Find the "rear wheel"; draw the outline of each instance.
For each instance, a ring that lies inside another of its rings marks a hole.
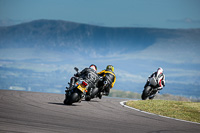
[[[71,96],[71,101],[70,99],[71,103],[78,102],[80,98],[79,97],[78,93],[73,93]]]
[[[142,100],[146,100],[148,97],[150,93],[151,88],[152,87],[148,86],[143,90],[143,92],[141,96]]]
[[[65,95],[67,96],[66,97],[64,101],[62,102],[66,105],[72,105],[72,103],[70,101],[70,96]]]
[[[98,95],[99,99],[101,99],[102,98],[102,94],[100,92]]]
[[[66,105],[72,105],[72,103],[77,102],[79,99],[78,93],[74,93],[72,94],[69,96],[70,95],[67,96],[66,94],[66,97],[63,103]]]

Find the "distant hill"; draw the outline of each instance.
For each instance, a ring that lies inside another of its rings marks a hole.
[[[91,25],[81,24],[72,22],[56,20],[37,20],[34,21],[17,25],[5,27],[0,27],[0,48],[40,48],[60,50],[66,49],[70,48],[74,46],[84,46],[91,47],[95,45],[99,48],[104,47],[108,49],[124,48],[129,51],[130,50],[137,51],[145,48],[156,42],[160,38],[164,39],[183,38],[186,40],[194,40],[199,39],[200,29],[167,29],[145,28],[129,28],[103,27]],[[127,48],[124,47],[127,46]]]
[[[162,49],[170,49],[175,53],[168,59],[173,59],[175,56],[180,57],[176,52],[180,49],[179,53],[186,55],[184,57],[191,53],[188,63],[194,56],[198,59],[198,50],[200,42],[200,29],[168,29],[146,28],[122,27],[104,27],[58,20],[37,20],[35,21],[29,22],[11,26],[0,27],[0,89],[14,89],[18,88],[30,91],[50,92],[63,93],[68,81],[74,73],[73,67],[77,66],[81,69],[91,63],[94,63],[98,64],[98,72],[108,64],[112,64],[116,66],[115,69],[117,80],[114,89],[116,89],[141,93],[146,80],[147,76],[153,72],[155,67],[162,65],[166,66],[164,70],[172,70],[170,71],[166,71],[166,87],[162,92],[176,95],[191,96],[199,97],[199,73],[195,78],[189,74],[193,74],[199,70],[199,64],[175,64],[169,62],[165,62],[166,57],[161,60],[151,60],[151,51],[155,53],[152,55],[157,57],[157,50],[161,50],[160,54],[162,57]],[[185,75],[179,76],[185,70],[189,70]],[[167,50],[165,56],[171,55],[169,50]],[[184,84],[185,81],[188,81],[192,84]],[[187,52],[188,48],[189,47],[194,47]],[[180,46],[187,46],[181,49]],[[175,73],[178,69],[180,73]],[[175,46],[174,48],[168,47],[169,46]],[[154,50],[155,46],[159,49]],[[147,52],[146,56],[140,56],[145,54]],[[146,59],[144,58],[148,56],[150,58]],[[130,56],[135,56],[132,58],[128,57]],[[195,81],[196,83],[190,81]]]

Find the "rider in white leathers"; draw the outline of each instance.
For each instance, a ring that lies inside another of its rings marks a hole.
[[[163,90],[162,89],[165,85],[165,75],[163,73],[163,69],[160,67],[159,67],[156,72],[155,72],[150,76],[149,76],[147,81],[144,87],[145,89],[146,87],[149,83],[149,79],[152,77],[155,77],[156,78],[158,82],[157,86],[158,88],[157,87],[159,93],[159,90]],[[155,95],[150,96],[153,98]]]

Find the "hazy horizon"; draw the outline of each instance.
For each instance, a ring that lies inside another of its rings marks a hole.
[[[19,0],[15,1],[11,0],[0,0],[0,26],[16,24],[24,22],[29,22],[34,20],[43,19],[62,20],[80,23],[96,25],[110,27],[138,27],[161,28],[173,29],[182,28],[200,28],[200,1],[196,0],[150,0],[152,1],[144,0],[123,0],[125,1],[117,0],[103,0],[99,1],[87,0],[58,0],[28,0],[30,1],[23,0]]]

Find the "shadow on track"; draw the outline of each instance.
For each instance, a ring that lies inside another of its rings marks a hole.
[[[73,105],[66,105],[63,103],[58,103],[52,102],[48,102],[48,104],[51,104],[65,106],[82,106],[78,104],[82,104],[80,103],[76,104],[76,103],[71,104]],[[89,101],[83,100],[81,101],[83,102],[87,102],[94,103],[98,103],[100,101],[94,100]]]
[[[81,106],[79,105],[74,104],[70,105],[66,105],[62,103],[58,103],[48,102],[48,104],[60,105],[65,106]]]
[[[82,100],[82,102],[101,102],[96,100],[85,101],[87,100]]]

